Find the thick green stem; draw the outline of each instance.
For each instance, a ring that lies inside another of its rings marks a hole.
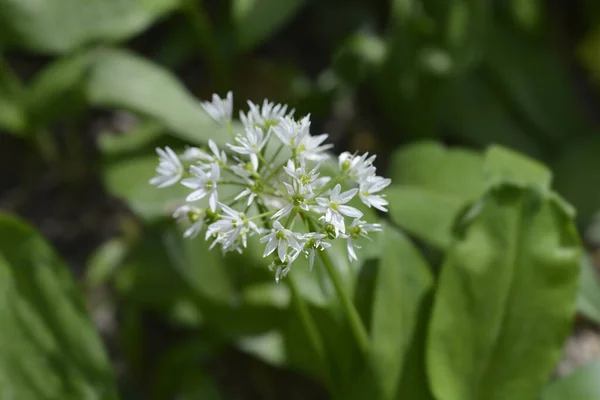
[[[342,278],[333,263],[329,255],[326,251],[320,251],[319,254],[334,285],[334,287],[349,321],[352,333],[363,355],[367,355],[369,351],[370,343],[368,335],[358,312],[351,299],[349,294],[344,288]]]

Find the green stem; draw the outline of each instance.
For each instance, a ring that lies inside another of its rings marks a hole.
[[[353,335],[363,355],[367,355],[369,351],[370,341],[366,330],[358,312],[351,299],[350,296],[344,288],[342,278],[333,263],[327,251],[320,251],[319,255],[334,285],[337,294],[341,301],[344,310],[348,318]]]
[[[203,6],[201,0],[184,0],[181,4],[181,11],[186,16],[195,32],[199,43],[205,56],[209,70],[215,81],[218,89],[225,89],[228,85],[228,69],[226,63],[219,50],[210,19]]]
[[[312,346],[320,359],[323,367],[323,371],[326,381],[328,381],[331,387],[330,367],[326,355],[323,340],[318,329],[315,321],[310,313],[308,306],[300,294],[297,286],[293,278],[293,274],[289,274],[287,279],[290,289],[292,297],[292,303],[296,310],[300,319],[302,325]]]

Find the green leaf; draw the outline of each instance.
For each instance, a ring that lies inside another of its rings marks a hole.
[[[19,0],[0,0],[0,34],[8,45],[17,46],[34,52],[53,53],[63,53],[73,51],[86,45],[98,42],[113,42],[123,40],[135,35],[144,30],[156,20],[176,8],[179,4],[179,0],[88,0],[84,2],[77,0],[43,0],[32,3]]]
[[[0,343],[0,392],[3,398],[28,399],[116,399],[116,388],[112,373],[101,342],[90,321],[81,297],[64,263],[60,261],[48,244],[30,227],[9,215],[0,215],[0,305],[0,324],[2,328],[2,339]]]
[[[450,244],[452,224],[456,215],[465,205],[479,197],[485,189],[483,170],[483,157],[479,154],[468,150],[456,149],[448,149],[438,143],[426,141],[408,146],[393,155],[388,173],[394,183],[386,192],[389,203],[389,211],[391,219],[412,234],[436,247],[445,248]]]
[[[386,175],[391,178],[394,184],[399,184],[417,187],[425,188],[462,199],[472,200],[477,198],[485,191],[484,176],[482,172],[483,158],[478,152],[461,148],[449,148],[435,141],[419,141],[404,147],[392,155]]]
[[[383,394],[383,399],[394,399],[402,373],[405,357],[411,343],[417,322],[417,312],[424,297],[431,288],[433,283],[433,278],[426,262],[408,238],[390,226],[386,226],[382,236],[379,240],[383,241],[372,307],[371,336],[372,342],[371,357]]]
[[[90,288],[96,287],[101,285],[108,281],[113,275],[124,259],[128,251],[128,247],[124,239],[116,238],[104,243],[95,250],[87,261],[86,269],[85,284]]]
[[[487,181],[489,185],[493,185],[504,182],[511,182],[520,185],[533,185],[549,189],[552,181],[552,173],[546,166],[539,162],[509,149],[498,146],[492,145],[486,151],[484,163],[484,168]]]
[[[32,124],[38,127],[43,127],[57,119],[76,114],[87,106],[83,91],[86,75],[95,59],[98,53],[90,51],[75,54],[68,57],[61,58],[46,67],[34,77],[26,91],[25,95],[28,111],[31,117]]]
[[[13,134],[25,134],[28,127],[28,119],[26,113],[26,109],[23,103],[22,94],[23,90],[19,78],[15,75],[13,71],[0,54],[0,127]]]
[[[220,127],[209,117],[200,104],[169,71],[132,53],[122,50],[109,49],[100,52],[90,71],[85,90],[89,102],[95,106],[121,108],[135,112],[154,119],[170,131],[173,135],[190,143],[197,144],[204,144],[211,138],[221,144],[231,137],[226,128]]]
[[[561,355],[563,341],[569,332],[574,314],[574,304],[577,290],[581,245],[569,211],[555,195],[532,188],[524,188],[506,184],[491,189],[481,202],[474,205],[456,228],[456,238],[442,267],[428,337],[427,364],[432,390],[438,400],[503,399],[532,399],[538,394]]]
[[[232,18],[235,25],[237,42],[240,50],[246,52],[250,51],[276,32],[296,14],[304,3],[304,0],[289,0],[285,1],[273,0],[234,0],[232,3]]]
[[[578,369],[569,375],[554,382],[547,386],[542,393],[541,400],[588,400],[600,398],[600,381],[598,378],[600,375],[600,361],[596,361]]]
[[[596,323],[600,323],[600,280],[596,268],[593,264],[592,259],[588,256],[583,259],[580,278],[580,285],[578,297],[578,311]]]

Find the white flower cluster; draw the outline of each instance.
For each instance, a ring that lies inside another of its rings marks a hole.
[[[375,155],[343,153],[339,156],[335,176],[321,176],[322,168],[331,156],[327,151],[333,146],[325,143],[328,134],[312,136],[310,132],[310,116],[295,119],[286,106],[265,101],[261,106],[248,101],[249,109],[247,113],[239,112],[244,132],[236,133],[232,123],[232,96],[230,91],[224,99],[214,94],[212,101],[203,103],[203,107],[213,119],[229,128],[234,140],[221,150],[211,139],[208,144],[209,150],[190,146],[179,156],[168,147],[164,149],[157,148],[159,164],[150,183],[160,188],[180,183],[191,190],[185,204],[176,209],[173,216],[187,226],[184,237],[194,237],[206,226],[205,239],[212,242],[211,248],[219,244],[224,252],[233,251],[242,252],[250,236],[261,235],[260,242],[265,244],[263,256],[272,258],[269,268],[276,271],[276,281],[288,273],[293,262],[302,254],[309,258],[309,265],[312,270],[316,253],[326,250],[334,240],[345,240],[350,261],[357,259],[355,248],[359,237],[367,237],[369,232],[382,230],[380,225],[362,221],[363,212],[347,204],[356,196],[367,206],[386,212],[387,201],[381,191],[390,184],[390,180],[376,175]],[[351,188],[344,190],[343,185]]]

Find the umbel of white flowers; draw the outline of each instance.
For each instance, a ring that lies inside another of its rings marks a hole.
[[[275,104],[265,100],[261,106],[248,101],[249,109],[246,113],[240,111],[241,132],[236,132],[232,123],[232,95],[230,91],[224,99],[214,94],[212,101],[201,103],[208,114],[219,123],[228,127],[233,140],[220,149],[212,139],[208,143],[209,150],[190,146],[179,156],[169,147],[156,149],[159,159],[156,175],[149,183],[161,188],[180,183],[191,191],[183,203],[172,215],[187,227],[183,236],[190,238],[197,236],[206,225],[205,239],[212,242],[210,248],[219,245],[223,252],[235,251],[242,252],[251,236],[260,234],[260,242],[265,245],[263,257],[271,259],[269,268],[275,271],[276,282],[288,273],[293,262],[301,255],[307,256],[312,270],[316,253],[324,251],[336,240],[345,240],[350,261],[357,259],[355,249],[358,237],[367,237],[370,232],[382,230],[380,225],[363,221],[363,212],[347,204],[357,196],[365,205],[385,212],[388,202],[380,192],[390,184],[390,180],[376,175],[375,156],[351,154],[346,152],[339,155],[335,173],[331,176],[324,175],[322,166],[332,157],[327,151],[333,145],[324,143],[328,134],[312,136],[310,132],[310,115],[296,120],[286,105]]]

